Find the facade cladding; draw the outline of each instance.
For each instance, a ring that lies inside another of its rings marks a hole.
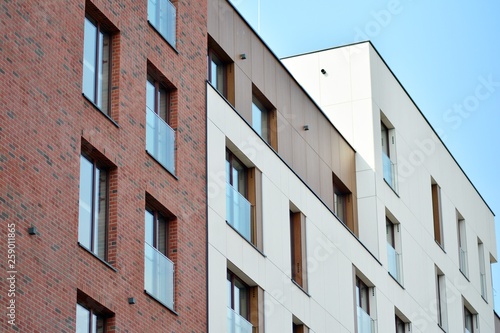
[[[41,2],[5,2],[1,8],[2,32],[0,39],[0,118],[2,230],[1,299],[4,314],[0,318],[2,331],[35,332],[176,332],[250,333],[279,332],[495,332],[490,264],[497,259],[493,214],[370,43],[364,43],[278,60],[227,0],[69,1],[50,0]]]

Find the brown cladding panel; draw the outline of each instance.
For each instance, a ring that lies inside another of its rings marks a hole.
[[[217,41],[219,44],[230,57],[234,57],[234,26],[233,22],[236,14],[227,1],[221,0],[219,4],[219,38]]]
[[[235,87],[236,85],[235,94],[235,107],[239,114],[251,125],[251,118],[252,110],[251,112],[252,98],[252,82],[238,66],[234,66],[235,70]]]
[[[276,71],[277,61],[271,53],[267,49],[264,52],[264,90],[263,92],[268,100],[276,107]]]
[[[332,170],[336,175],[340,175],[341,166],[340,157],[340,141],[343,140],[338,132],[332,127],[330,128],[331,138],[331,155],[332,153],[331,166]]]
[[[248,75],[251,73],[252,63],[252,45],[251,41],[252,37],[252,33],[249,27],[237,16],[236,16],[234,20],[235,47],[235,54],[233,55],[235,63],[239,67]],[[240,55],[245,54],[246,59],[242,59]]]
[[[295,172],[305,181],[307,178],[306,155],[306,144],[303,138],[296,131],[292,129],[292,152],[293,160],[291,165]]]
[[[276,84],[277,88],[276,95],[276,107],[279,113],[281,113],[285,119],[289,122],[291,121],[291,81],[287,72],[280,66],[276,66]],[[278,130],[279,133],[279,127]]]
[[[320,160],[320,188],[321,186],[320,196],[325,204],[333,211],[333,188],[332,183],[333,185],[332,173],[331,168],[324,162]]]
[[[281,157],[290,164],[293,158],[292,153],[293,152],[292,145],[292,128],[290,124],[286,118],[278,111],[277,113],[278,117],[277,121],[278,137],[278,150]]]
[[[321,193],[320,178],[320,159],[318,154],[313,150],[312,150],[310,146],[306,144],[306,156],[307,178],[306,180],[309,186],[313,191],[319,195]]]
[[[329,121],[321,121],[321,119],[318,123],[318,129],[319,153],[320,157],[329,167],[331,166],[332,152],[331,143],[332,145],[331,134],[331,126]]]
[[[261,41],[254,35],[252,35],[252,59],[251,57],[252,65],[252,69],[251,76],[252,80],[255,85],[260,91],[264,91],[264,47]]]
[[[304,113],[306,102],[306,97],[299,86],[295,82],[291,82],[291,112],[290,116],[292,125],[298,133],[303,134],[300,132],[304,131]]]
[[[308,131],[304,131],[300,134],[305,138],[307,143],[314,149],[316,153],[319,153],[319,138],[318,121],[326,121],[326,118],[320,114],[315,106],[310,103],[309,104],[307,100],[305,106],[304,111],[304,125],[308,125],[309,129]]]
[[[220,0],[209,0],[208,3],[208,34],[212,36],[215,40],[219,40],[220,39],[219,32],[219,28],[218,23],[219,19],[218,14],[219,16],[219,4]]]

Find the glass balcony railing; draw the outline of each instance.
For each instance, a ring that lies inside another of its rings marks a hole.
[[[382,151],[383,169],[383,173],[385,181],[390,185],[393,190],[397,191],[396,183],[397,177],[397,169],[396,164],[392,162],[390,158],[383,152]]]
[[[146,132],[146,150],[161,164],[172,173],[175,174],[175,132],[166,122],[150,109],[146,107],[146,121],[147,125]]]
[[[247,199],[236,190],[233,186],[226,182],[226,218],[228,223],[235,229],[246,239],[250,242],[252,241],[252,217],[253,207]]]
[[[155,248],[147,243],[145,243],[145,288],[146,292],[168,307],[173,309],[174,301],[174,266],[173,262]]]
[[[227,332],[230,333],[252,333],[253,329],[253,328],[252,324],[233,310],[232,309],[228,307],[227,310]]]
[[[360,333],[375,333],[375,324],[374,320],[370,317],[370,315],[365,312],[362,308],[358,306],[357,309],[357,320],[358,328],[357,332]]]
[[[481,294],[484,299],[486,299],[487,295],[486,280],[486,274],[481,272],[480,275],[481,290]]]
[[[460,248],[459,251],[460,269],[463,274],[467,275],[467,252],[462,248]]]
[[[392,277],[394,277],[397,281],[401,283],[402,282],[401,255],[401,254],[396,251],[392,246],[391,244],[387,243],[388,266],[388,270]]]
[[[148,0],[148,20],[156,29],[171,45],[175,47],[176,41],[176,9],[174,5],[168,0]]]

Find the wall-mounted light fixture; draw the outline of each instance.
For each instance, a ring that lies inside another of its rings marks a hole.
[[[240,59],[245,60],[247,57],[245,53],[241,53],[243,54],[240,54]]]
[[[37,228],[34,226],[32,226],[28,228],[28,234],[31,235],[39,235]]]
[[[308,131],[309,129],[309,125],[304,125],[303,127],[304,131]]]
[[[328,74],[327,73],[325,69],[321,69],[321,73],[324,75]]]
[[[131,305],[136,303],[136,301],[134,297],[129,297],[128,299],[128,303],[131,304]]]

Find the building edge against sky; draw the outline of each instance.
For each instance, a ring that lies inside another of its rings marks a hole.
[[[284,62],[297,79],[292,79],[284,67],[229,3],[223,0],[209,1],[209,47],[219,60],[213,68],[223,67],[227,86],[223,89],[209,77],[208,100],[209,175],[218,175],[216,179],[209,179],[209,328],[215,332],[240,321],[261,331],[334,331],[365,332],[410,329],[414,332],[494,331],[490,262],[496,262],[496,242],[494,234],[494,215],[370,43],[339,47],[330,53],[314,52],[307,56],[290,58]],[[345,152],[355,152],[355,180],[344,187],[347,178],[336,175],[335,161],[343,166],[342,149],[336,151],[338,142],[348,143]],[[258,174],[258,178],[243,176],[245,190],[239,191],[248,206],[245,214],[237,215],[240,199],[235,200],[234,174]],[[346,216],[348,197],[355,198],[358,206],[351,222]],[[331,127],[330,139],[341,133],[340,141],[328,141],[324,123]],[[262,118],[265,112],[268,125],[270,136],[262,133]],[[251,298],[248,309],[238,305],[249,293]],[[229,299],[223,300],[214,297],[225,291]],[[261,101],[265,108],[255,107],[255,100]],[[331,120],[335,127],[326,122],[322,112]],[[337,142],[328,149],[324,142]],[[298,243],[305,251],[297,251]],[[228,322],[222,320],[227,312]]]

